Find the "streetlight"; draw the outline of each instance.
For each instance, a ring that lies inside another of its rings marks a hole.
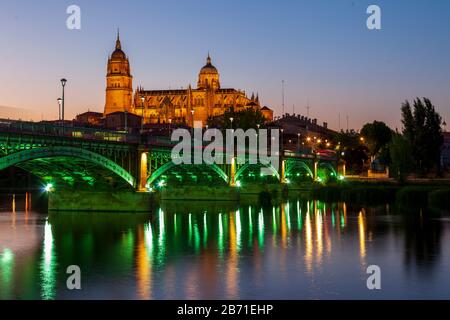
[[[233,128],[233,124],[234,118],[232,117],[230,117],[231,127],[232,130]]]
[[[57,101],[58,101],[59,113],[58,121],[61,121],[61,112],[62,102],[62,98],[58,98]]]
[[[65,87],[67,82],[68,81],[64,78],[59,81],[61,81],[62,89],[62,93],[61,116],[63,131],[64,134],[64,129],[65,111]]]
[[[300,138],[301,134],[299,132],[297,135],[298,139],[297,140],[297,152],[301,151],[300,150]]]

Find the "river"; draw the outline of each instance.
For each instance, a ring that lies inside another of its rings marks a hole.
[[[262,208],[255,205],[239,205],[226,202],[169,202],[158,205],[149,214],[105,213],[61,213],[47,214],[23,211],[23,199],[17,198],[14,207],[8,197],[0,214],[0,299],[450,299],[450,216],[436,216],[424,211],[400,213],[388,205],[371,208],[342,203],[326,203],[301,199],[293,199],[272,207]],[[66,284],[68,276],[67,268],[72,265],[80,266],[82,290],[68,290]],[[380,267],[381,290],[369,290],[366,283],[369,276],[366,269],[373,264]]]

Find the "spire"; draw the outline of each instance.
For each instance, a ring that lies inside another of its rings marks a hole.
[[[260,103],[259,98],[259,93],[257,93],[256,100],[255,102],[258,104]]]
[[[116,48],[117,49],[121,50],[119,49],[121,49],[120,34],[120,30],[118,27],[117,33]]]
[[[207,60],[207,64],[211,64],[212,62],[209,51],[208,53]]]
[[[253,93],[252,91],[251,101],[254,101],[255,99],[254,91]]]

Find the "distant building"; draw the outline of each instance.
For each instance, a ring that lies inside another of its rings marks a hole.
[[[103,124],[103,113],[89,111],[84,113],[77,115],[75,120],[77,124],[84,126],[88,125],[93,126],[99,126]]]
[[[262,109],[261,107],[261,112],[265,119],[269,122],[273,121],[274,117],[274,113],[272,109],[271,109],[266,106],[265,105]]]
[[[322,125],[319,125],[317,119],[313,119],[300,115],[293,115],[287,114],[282,117],[276,119],[275,124],[276,124],[284,129],[284,134],[287,135],[297,136],[299,134],[303,136],[315,136],[325,138],[332,138],[337,132],[333,131],[328,128],[328,124],[324,121]]]
[[[444,141],[441,152],[442,162],[443,167],[448,170],[450,170],[450,132],[446,132],[442,135],[444,135]]]
[[[120,39],[118,34],[115,50],[108,59],[106,98],[104,114],[106,116],[113,113],[126,111],[130,114],[135,114],[143,117],[144,124],[161,124],[168,123],[193,125],[193,121],[201,121],[205,126],[209,117],[220,116],[232,107],[236,112],[249,108],[264,111],[265,116],[270,122],[273,118],[273,112],[268,108],[261,110],[259,96],[254,94],[249,98],[244,91],[231,88],[221,88],[219,72],[213,64],[210,56],[207,57],[206,65],[201,68],[198,78],[197,88],[192,88],[190,84],[186,89],[145,90],[140,87],[136,90],[133,97],[132,77],[128,58],[122,49]]]
[[[107,129],[123,131],[133,131],[133,129],[139,129],[141,126],[141,117],[131,113],[125,112],[115,112],[110,114],[107,114],[104,120],[104,127]]]

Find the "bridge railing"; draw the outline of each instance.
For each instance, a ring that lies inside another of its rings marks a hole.
[[[338,158],[334,151],[326,150],[322,150],[314,153],[308,152],[304,152],[304,150],[290,150],[286,149],[280,152],[284,157],[291,158],[296,158],[309,159],[313,160],[316,159],[330,161],[336,161]],[[155,147],[169,148],[173,147],[179,143],[178,141],[171,141],[170,137],[164,136],[147,136],[145,141],[147,145]],[[203,149],[208,146],[211,142],[202,141],[198,141],[192,140],[191,145],[193,149],[198,148],[196,147]],[[246,155],[254,154],[258,155],[260,151],[259,149],[252,149],[246,148]],[[226,150],[225,148],[218,150],[220,153],[225,154]],[[270,154],[271,150],[269,144],[268,149],[268,154]],[[237,154],[237,147],[235,144],[235,154]]]
[[[118,142],[139,143],[139,135],[131,134],[124,132],[93,128],[79,127],[73,126],[73,123],[66,122],[63,126],[59,124],[41,122],[37,123],[38,122],[21,121],[5,119],[0,119],[0,132],[26,134],[71,138],[88,140],[111,141]]]

